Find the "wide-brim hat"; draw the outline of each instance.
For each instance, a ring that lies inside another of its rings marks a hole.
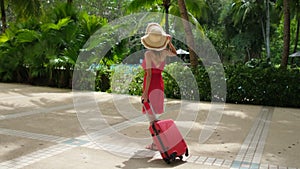
[[[169,42],[169,38],[167,37],[171,36],[165,33],[165,32],[159,24],[155,23],[149,23],[146,29],[146,34],[141,38],[141,42],[145,47],[145,48],[153,50],[160,51],[166,48]]]

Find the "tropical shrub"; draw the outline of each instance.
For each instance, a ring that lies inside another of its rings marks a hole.
[[[136,76],[141,72],[141,67],[137,65],[119,64],[121,65],[115,65],[111,66],[111,92],[115,93],[124,94],[130,94],[137,93],[135,94],[139,93],[135,91],[138,87],[140,84],[137,78],[140,76]],[[131,82],[132,83],[136,84],[135,85],[131,85]],[[138,82],[136,83],[134,83],[134,82]],[[130,85],[131,86],[131,90],[130,87]]]
[[[94,32],[107,23],[105,18],[89,15],[85,12],[79,13],[71,7],[64,4],[57,6],[54,10],[49,11],[47,16],[41,17],[44,20],[29,19],[25,21],[10,25],[5,34],[0,35],[0,81],[7,82],[21,82],[39,85],[43,85],[59,87],[71,87],[71,81],[74,67],[81,48]]]
[[[221,97],[221,101],[225,101],[229,103],[250,104],[271,106],[300,107],[300,68],[286,70],[278,68],[263,63],[251,62],[253,63],[230,65],[224,67],[226,83],[225,91],[213,91],[217,95],[224,96],[226,91],[226,99]],[[195,98],[194,87],[189,83],[194,80],[189,78],[195,78],[199,92],[198,93],[201,101],[211,101],[213,97],[211,84],[220,82],[213,76],[219,77],[217,69],[212,67],[206,68],[199,66],[196,72],[195,70],[192,77],[190,75],[189,68],[178,63],[172,63],[174,64],[167,65],[163,74],[165,89],[165,95],[169,98],[194,100]],[[109,83],[115,87],[110,91],[117,93],[136,95],[142,95],[142,88],[144,72],[141,67],[137,67],[134,74],[124,76],[125,72],[129,72],[129,67],[124,66],[119,69],[118,73],[113,75],[114,79]]]
[[[225,68],[226,72],[227,84],[227,101],[234,103],[254,104],[274,106],[279,106],[300,107],[300,96],[297,94],[300,92],[300,88],[298,84],[300,83],[300,73],[299,69],[290,69],[286,70],[277,68],[271,66],[266,68],[256,67],[250,67],[242,65],[238,65],[234,66],[228,66]]]

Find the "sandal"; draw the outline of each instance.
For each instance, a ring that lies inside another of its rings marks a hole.
[[[155,144],[153,143],[149,145],[144,148],[151,150],[156,151],[158,150]]]

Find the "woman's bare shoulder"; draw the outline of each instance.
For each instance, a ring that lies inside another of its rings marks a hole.
[[[152,55],[153,51],[149,50],[147,50],[144,54],[145,56],[150,55]]]
[[[153,52],[149,50],[145,52],[144,55],[146,60],[150,60],[152,55],[153,55]]]

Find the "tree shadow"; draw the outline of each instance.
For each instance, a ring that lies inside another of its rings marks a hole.
[[[133,169],[152,168],[172,168],[183,164],[187,162],[177,159],[176,160],[171,162],[171,164],[166,164],[164,160],[161,158],[156,157],[156,155],[152,156],[154,157],[140,155],[149,150],[140,150],[136,152],[135,153],[131,158],[130,158],[122,163],[124,165],[119,165],[115,166],[118,168],[125,169]],[[157,155],[159,155],[158,153]]]

